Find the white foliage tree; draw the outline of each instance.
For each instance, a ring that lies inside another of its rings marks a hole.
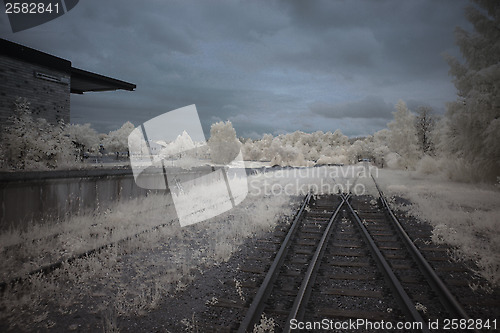
[[[374,149],[373,153],[374,161],[377,165],[383,168],[387,165],[386,162],[386,156],[390,153],[389,144],[390,131],[387,129],[383,129],[373,134]]]
[[[44,118],[34,119],[30,111],[30,104],[25,98],[18,98],[15,103],[14,115],[10,119],[11,125],[4,129],[1,136],[3,163],[3,168],[14,170],[29,170],[52,169],[75,166],[75,149],[69,137],[65,135],[64,126],[62,122],[56,125],[50,124]]]
[[[381,145],[375,144],[372,154],[373,154],[374,163],[378,166],[382,168],[386,166],[386,155],[390,153],[390,149],[385,145]]]
[[[340,129],[337,129],[332,135],[332,139],[334,144],[337,145],[345,146],[348,145],[348,137],[342,133]]]
[[[135,128],[131,122],[128,121],[122,125],[118,130],[112,131],[104,138],[102,143],[104,147],[107,151],[114,152],[128,152],[128,138],[130,134]]]
[[[288,145],[284,145],[278,140],[274,140],[269,149],[269,154],[272,156],[271,161],[271,165],[286,166],[307,166],[307,163],[301,151],[295,147]]]
[[[356,140],[352,145],[348,147],[347,152],[347,157],[350,164],[354,164],[357,163],[359,158],[361,157],[364,150],[364,145],[362,141],[360,140]]]
[[[263,150],[260,144],[260,140],[259,140],[255,142],[252,140],[248,140],[243,144],[242,149],[243,155],[245,160],[254,161],[259,161],[263,159],[264,157]]]
[[[257,145],[262,149],[263,155],[262,161],[269,161],[272,157],[269,151],[269,149],[273,141],[273,136],[270,134],[264,134],[262,139],[258,141],[255,142],[255,145]]]
[[[479,7],[469,6],[466,11],[466,17],[473,25],[475,32],[470,33],[460,28],[456,28],[456,39],[466,63],[461,63],[455,58],[448,56],[450,72],[454,77],[454,83],[457,89],[458,97],[456,101],[448,104],[447,116],[448,120],[448,129],[444,144],[447,150],[459,158],[463,158],[463,164],[467,164],[470,169],[475,170],[472,178],[494,181],[500,177],[500,45],[500,1],[475,0]]]
[[[219,122],[212,124],[208,144],[210,151],[210,155],[212,162],[219,164],[227,164],[234,160],[240,152],[241,142],[237,138],[236,133],[230,121],[225,122]]]
[[[207,144],[206,146],[204,142],[194,142],[186,130],[176,138],[173,142],[167,143],[163,141],[158,141],[155,143],[164,146],[154,158],[156,162],[162,161],[168,159],[172,160],[172,166],[178,166],[187,169],[202,165],[206,162],[202,160],[206,157]]]
[[[164,144],[164,148],[162,148],[160,152],[160,156],[167,157],[173,155],[182,154],[182,153],[193,149],[196,147],[195,144],[188,133],[184,130],[183,133],[176,138],[173,142]]]
[[[65,133],[75,145],[78,152],[79,152],[80,158],[82,158],[85,152],[96,152],[99,150],[99,146],[100,142],[98,133],[87,123],[83,125],[75,124],[67,124],[64,130]]]
[[[182,158],[188,162],[188,157],[198,159],[205,158],[206,152],[208,148],[203,142],[194,142],[191,137],[187,131],[183,131],[183,133],[176,138],[173,142],[167,143],[161,141],[155,142],[163,146],[163,147],[160,151],[157,158],[159,160],[163,159],[176,158],[174,159]],[[189,161],[193,161],[191,159]]]
[[[300,131],[296,131],[292,133],[282,134],[275,137],[269,134],[264,135],[262,139],[253,141],[251,140],[246,141],[242,148],[245,158],[249,160],[271,161],[274,165],[290,166],[294,165],[298,166],[317,164],[344,164],[348,163],[347,148],[349,146],[348,137],[342,134],[341,130],[336,130],[335,133],[318,131],[313,133],[307,133]]]
[[[393,113],[394,117],[394,120],[388,124],[389,130],[389,136],[388,140],[390,151],[397,153],[400,157],[399,162],[399,167],[406,169],[413,168],[419,157],[418,146],[418,139],[415,124],[415,117],[408,109],[404,101],[399,100],[396,106],[396,112]]]
[[[373,137],[375,142],[380,145],[388,145],[389,138],[390,136],[390,132],[388,129],[384,128],[384,129],[374,133]]]
[[[431,134],[435,125],[436,120],[433,114],[433,108],[426,106],[420,106],[417,110],[416,123],[416,127],[418,139],[418,145],[421,151],[425,154],[431,154],[434,150],[434,143],[432,140],[432,136]]]

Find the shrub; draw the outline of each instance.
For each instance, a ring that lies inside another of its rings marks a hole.
[[[434,174],[438,173],[439,169],[437,161],[435,159],[428,155],[424,155],[423,158],[418,161],[416,166],[416,170],[418,174],[428,175],[429,174]]]
[[[76,159],[76,152],[70,138],[64,133],[65,126],[62,121],[56,125],[50,124],[44,118],[34,119],[30,111],[30,103],[24,98],[18,98],[15,103],[14,114],[10,119],[11,125],[6,128],[1,136],[3,160],[2,167],[6,169],[17,170],[52,169],[71,166],[75,165]]]
[[[230,121],[225,122],[219,122],[212,124],[210,133],[212,133],[208,142],[210,150],[211,161],[218,164],[227,164],[234,160],[240,151],[241,143],[236,137],[236,133]]]

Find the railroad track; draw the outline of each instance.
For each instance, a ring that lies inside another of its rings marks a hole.
[[[224,330],[231,332],[236,331],[240,333],[251,332],[260,324],[262,315],[273,318],[275,332],[289,332],[298,328],[298,323],[317,323],[319,328],[326,328],[321,321],[325,319],[340,322],[364,320],[366,331],[373,331],[373,326],[384,322],[386,331],[397,331],[397,323],[411,326],[401,327],[399,331],[411,330],[425,332],[440,331],[428,324],[439,321],[442,329],[445,319],[461,319],[471,331],[479,331],[466,311],[433,267],[446,271],[455,271],[447,267],[448,255],[441,247],[426,245],[422,247],[428,260],[421,253],[391,210],[387,201],[375,181],[380,197],[378,201],[368,196],[352,196],[347,194],[316,196],[307,194],[288,231],[280,243],[273,261],[269,265],[264,258],[254,258],[254,264],[246,265],[242,270],[256,274],[255,282],[246,286],[255,290],[251,303],[238,304],[222,301],[218,307],[238,307],[243,314],[241,320]],[[214,331],[225,331],[219,327]],[[388,321],[395,326],[387,326]]]
[[[457,288],[469,288],[459,279],[444,279],[445,273],[464,274],[449,264],[449,257],[442,247],[419,241],[421,229],[415,228],[407,233],[391,210],[387,201],[374,179],[380,198],[376,200],[368,196],[353,196],[346,194],[316,196],[310,193],[305,197],[288,230],[278,233],[278,238],[265,243],[263,253],[252,259],[254,264],[245,263],[241,270],[256,275],[252,281],[244,281],[243,287],[252,290],[248,293],[253,296],[249,302],[220,301],[215,306],[236,309],[241,313],[240,319],[224,329],[217,327],[215,331],[250,332],[259,324],[263,314],[273,318],[276,332],[289,332],[296,328],[291,323],[305,322],[320,323],[324,319],[342,322],[361,319],[369,323],[398,322],[412,324],[415,331],[434,332],[427,323],[439,320],[454,318],[470,321],[468,313],[477,304],[456,299]],[[28,276],[41,273],[48,274],[62,265],[62,261],[30,272],[27,276],[0,283],[0,293],[11,285],[23,282]],[[166,225],[160,225],[131,236],[75,256],[66,261],[71,261],[123,243],[146,232],[151,232]],[[211,327],[207,326],[203,331],[210,331]]]

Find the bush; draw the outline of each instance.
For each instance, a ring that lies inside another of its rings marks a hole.
[[[294,147],[288,145],[284,146],[274,141],[269,150],[269,152],[272,156],[271,165],[288,166],[308,166],[308,164],[304,158],[302,152],[298,149]]]
[[[484,180],[483,176],[483,172],[487,172],[489,169],[485,164],[479,163],[470,162],[463,158],[445,157],[440,160],[440,167],[443,171],[445,177],[450,180],[454,181],[463,182],[480,182]]]
[[[212,133],[208,142],[210,150],[210,155],[212,162],[219,164],[228,164],[236,158],[240,151],[241,143],[236,137],[236,133],[230,121],[225,122],[219,122],[212,124],[210,133]]]
[[[343,165],[344,164],[348,164],[348,160],[346,156],[344,155],[337,155],[329,156],[321,155],[319,159],[317,160],[316,164],[319,165],[328,165],[339,164]]]
[[[18,98],[15,103],[14,115],[10,118],[12,125],[6,128],[1,136],[3,161],[2,159],[2,168],[13,170],[22,170],[53,169],[72,166],[76,164],[76,152],[73,144],[70,139],[64,132],[65,127],[63,121],[56,125],[50,124],[45,119],[41,118],[35,120],[30,111],[30,104],[25,98]]]
[[[428,155],[424,155],[423,158],[418,161],[416,165],[416,173],[424,175],[435,174],[439,172],[439,168],[438,163],[434,158]]]
[[[392,169],[401,169],[401,157],[399,154],[392,152],[388,154],[387,154],[385,158],[385,160],[387,168]]]

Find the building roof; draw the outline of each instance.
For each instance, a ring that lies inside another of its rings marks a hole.
[[[130,83],[105,76],[80,69],[71,67],[71,93],[83,94],[85,92],[94,92],[116,90],[125,90],[132,91],[136,88],[135,84]]]
[[[112,78],[73,67],[70,61],[13,42],[0,38],[0,54],[23,61],[58,70],[68,73],[71,77],[71,84],[70,82],[71,93],[82,94],[86,92],[125,90],[132,91],[136,88],[135,84],[130,83]]]

